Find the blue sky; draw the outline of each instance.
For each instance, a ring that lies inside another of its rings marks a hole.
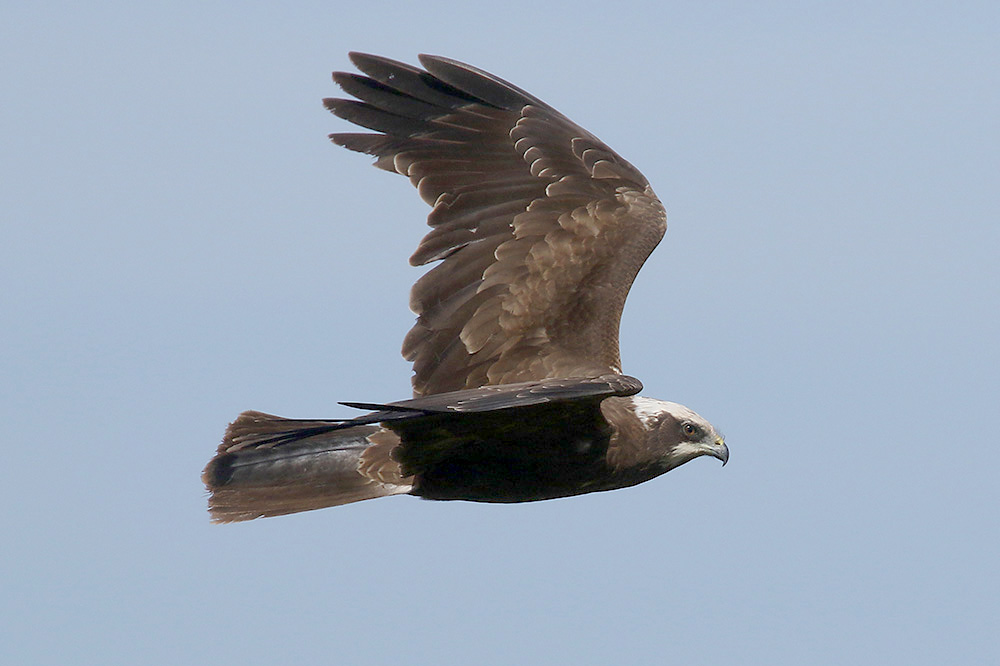
[[[986,663],[1000,658],[994,631],[1000,623],[997,414],[1000,325],[1000,8],[994,3],[616,3],[504,3],[480,10],[466,4],[389,2],[347,7],[332,3],[166,3],[42,3],[6,10],[0,28],[1,81],[0,410],[6,459],[0,470],[3,589],[0,661],[19,664],[334,663],[352,664],[671,663],[703,664]],[[494,72],[545,100],[606,141],[645,173],[668,208],[669,231],[635,283],[623,320],[622,361],[654,397],[685,403],[723,429],[733,455],[727,467],[703,458],[637,488],[536,504],[494,506],[394,498],[235,526],[210,526],[199,475],[231,418],[249,408],[297,417],[345,415],[337,400],[381,401],[407,397],[409,368],[397,351],[411,320],[406,293],[420,272],[405,261],[424,231],[425,208],[408,184],[325,140],[348,126],[325,112],[319,100],[336,94],[329,71],[349,68],[349,49],[413,61],[420,51],[456,57]]]

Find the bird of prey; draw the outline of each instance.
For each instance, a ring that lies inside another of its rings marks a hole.
[[[639,396],[641,382],[622,374],[618,343],[619,323],[626,296],[639,269],[666,231],[665,210],[642,174],[600,140],[539,99],[492,74],[449,58],[421,55],[422,69],[379,56],[351,53],[350,58],[361,74],[336,72],[333,80],[356,100],[328,99],[323,103],[333,114],[373,132],[331,134],[333,143],[375,157],[376,167],[406,176],[431,208],[428,232],[409,261],[414,265],[437,263],[411,289],[410,306],[419,317],[403,342],[402,354],[413,363],[413,399],[385,404],[341,403],[371,412],[353,419],[292,420],[254,411],[244,412],[229,426],[217,454],[203,471],[213,521],[228,522],[280,515],[404,493],[428,499],[491,502],[528,502],[621,488],[644,482],[704,454],[728,461],[725,440],[709,422],[683,405]]]

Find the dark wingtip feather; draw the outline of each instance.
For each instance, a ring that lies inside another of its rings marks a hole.
[[[526,91],[484,70],[457,60],[441,56],[421,54],[417,57],[426,70],[435,77],[457,88],[498,108],[509,109],[518,109],[528,104],[550,108],[546,104]]]
[[[406,63],[378,55],[355,51],[352,51],[347,54],[351,61],[360,71],[377,80],[381,80],[381,73],[391,70],[401,70],[413,73],[421,73],[419,69]]]
[[[364,402],[342,401],[337,403],[355,409],[375,411],[422,412],[426,410],[393,404],[371,403]],[[363,420],[366,417],[358,417]]]
[[[399,116],[415,119],[423,120],[440,114],[440,108],[432,104],[420,100],[389,85],[368,77],[352,73],[333,72],[333,81],[346,93],[380,110]]]
[[[414,120],[385,111],[364,102],[334,98],[323,101],[326,108],[339,117],[357,125],[376,131],[399,136],[408,136],[416,131],[419,127]]]

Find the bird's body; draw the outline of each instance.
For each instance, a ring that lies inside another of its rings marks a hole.
[[[641,173],[600,141],[533,96],[485,72],[445,58],[420,56],[426,71],[379,57],[352,53],[352,60],[365,75],[335,73],[334,80],[359,100],[325,100],[334,114],[379,133],[330,135],[335,143],[376,156],[376,166],[408,176],[432,210],[427,222],[433,227],[410,260],[415,265],[440,262],[413,286],[410,305],[419,318],[403,343],[403,355],[414,363],[414,399],[387,405],[356,405],[376,412],[353,420],[293,420],[247,411],[228,428],[223,444],[204,472],[213,518],[222,522],[295,512],[404,492],[426,498],[502,502],[532,501],[624,487],[648,480],[702,454],[728,460],[728,448],[709,423],[682,405],[636,396],[642,384],[621,374],[617,331],[626,296],[637,272],[666,230],[665,211]]]

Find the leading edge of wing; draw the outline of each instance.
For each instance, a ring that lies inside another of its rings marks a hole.
[[[625,375],[603,375],[598,377],[580,377],[558,378],[498,385],[488,385],[477,388],[430,395],[409,400],[383,404],[355,402],[340,402],[345,406],[362,409],[377,410],[372,413],[352,420],[351,424],[361,424],[408,418],[435,413],[477,413],[589,398],[604,397],[623,397],[637,394],[643,389],[639,379]]]

